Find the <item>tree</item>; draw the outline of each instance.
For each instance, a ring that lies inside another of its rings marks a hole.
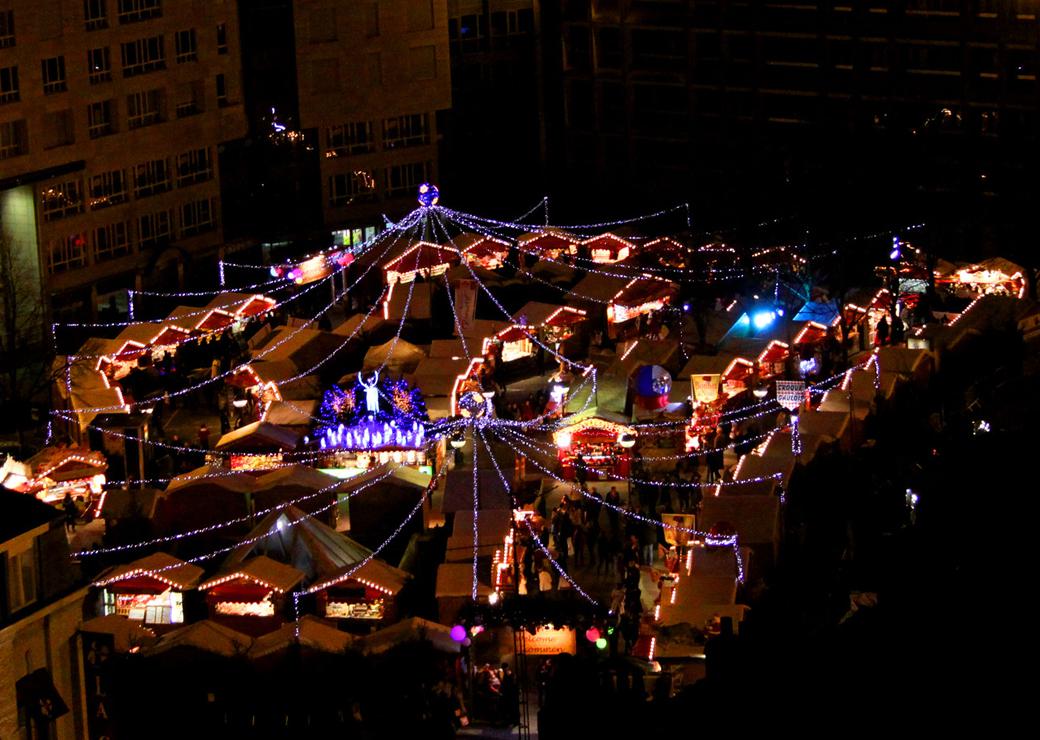
[[[24,432],[30,426],[32,403],[46,400],[46,393],[53,376],[51,369],[53,356],[45,331],[45,312],[36,262],[37,254],[20,253],[15,242],[0,231],[0,369],[0,401],[5,409],[4,424],[17,433],[20,444],[24,444]]]

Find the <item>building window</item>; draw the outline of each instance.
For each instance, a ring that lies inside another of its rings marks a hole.
[[[316,8],[310,11],[309,20],[310,39],[311,43],[317,43],[335,41],[337,37],[336,8]]]
[[[182,187],[209,180],[213,177],[212,160],[207,147],[179,154],[177,158],[177,187]]]
[[[201,113],[203,108],[202,104],[203,96],[202,81],[198,80],[179,85],[176,107],[176,114],[177,118],[182,118]]]
[[[84,0],[84,12],[85,28],[89,31],[108,28],[106,0]]]
[[[216,32],[217,48],[218,54],[227,54],[228,50],[227,33],[226,24],[218,24],[216,28]]]
[[[330,127],[326,130],[327,143],[325,157],[330,158],[374,152],[374,145],[371,122],[351,122],[342,125]]]
[[[24,120],[18,120],[0,123],[0,160],[27,154],[26,137],[26,124]]]
[[[5,11],[0,11],[0,48],[14,47],[16,42],[15,33],[13,10],[7,10]]]
[[[395,197],[414,194],[416,188],[428,179],[428,163],[420,162],[389,167],[386,171],[386,193],[388,197]]]
[[[90,183],[90,207],[94,210],[104,208],[126,202],[128,198],[128,183],[125,170],[120,169],[102,173],[91,178]]]
[[[6,103],[18,101],[20,96],[17,65],[9,67],[0,68],[0,103]]]
[[[131,94],[127,96],[127,122],[130,130],[162,122],[163,91],[158,89]]]
[[[209,198],[184,204],[181,209],[181,236],[190,236],[213,230],[215,226],[212,211],[212,204]]]
[[[380,36],[379,13],[378,2],[367,2],[363,9],[363,23],[366,37],[372,38]]]
[[[62,183],[57,183],[41,188],[41,210],[45,221],[52,221],[82,213],[83,209],[82,184],[80,180],[72,180]]]
[[[345,206],[354,201],[374,198],[376,190],[376,182],[371,172],[360,170],[355,172],[331,176],[328,180],[329,190],[329,207]]]
[[[28,548],[18,553],[8,553],[8,568],[7,577],[8,589],[8,604],[10,612],[14,612],[36,601],[37,597],[35,557],[35,549],[32,544]]]
[[[113,122],[114,117],[113,112],[114,105],[112,100],[105,100],[93,103],[88,106],[88,131],[90,138],[94,139],[109,135],[115,132]]]
[[[162,35],[121,44],[121,57],[124,77],[130,77],[158,70],[165,69],[165,57]]]
[[[94,242],[93,246],[94,262],[100,262],[117,258],[130,253],[132,249],[130,238],[130,224],[128,221],[111,224],[95,229],[93,233]]]
[[[161,0],[118,0],[118,19],[121,24],[136,22],[158,17],[162,16]]]
[[[228,96],[227,91],[226,78],[224,74],[218,74],[216,77],[216,93],[218,105],[220,107],[226,107],[228,104]]]
[[[169,244],[173,239],[172,224],[172,211],[166,210],[140,216],[138,220],[139,247],[143,250],[153,248],[163,247]]]
[[[43,89],[45,94],[51,94],[67,91],[67,85],[64,59],[63,55],[42,60],[42,73]]]
[[[197,61],[197,41],[195,28],[176,32],[175,39],[176,63],[183,63]]]
[[[109,48],[107,47],[92,49],[87,51],[87,57],[88,77],[91,84],[96,84],[111,81],[111,66]]]
[[[76,234],[50,241],[48,255],[48,269],[52,275],[85,266],[85,255],[86,239],[84,234]]]
[[[383,149],[394,149],[429,144],[428,115],[424,113],[397,117],[383,120]]]
[[[157,159],[137,165],[135,169],[134,194],[137,199],[166,192],[172,189],[172,182],[168,159]]]

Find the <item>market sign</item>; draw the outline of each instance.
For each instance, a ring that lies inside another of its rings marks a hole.
[[[538,655],[551,656],[561,653],[576,654],[576,634],[573,628],[559,628],[539,627],[533,635],[526,635],[524,654],[529,655]]]
[[[785,408],[792,411],[802,405],[805,398],[805,381],[798,381],[776,380],[776,394],[777,402]]]
[[[704,375],[691,375],[691,385],[694,400],[700,403],[712,403],[717,400],[719,393],[720,374],[708,374]]]

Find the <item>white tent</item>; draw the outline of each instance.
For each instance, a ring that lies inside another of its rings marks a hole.
[[[366,352],[361,371],[366,372],[382,368],[396,374],[409,373],[414,372],[417,367],[426,357],[425,352],[417,346],[403,339],[397,338],[371,348]]]

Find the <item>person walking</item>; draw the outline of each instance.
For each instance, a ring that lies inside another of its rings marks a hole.
[[[198,429],[198,434],[199,446],[204,449],[209,449],[209,435],[210,433],[208,427],[204,421]]]
[[[62,502],[62,508],[64,512],[65,520],[65,529],[67,533],[75,533],[76,529],[76,524],[79,517],[79,510],[70,492],[66,492]]]

